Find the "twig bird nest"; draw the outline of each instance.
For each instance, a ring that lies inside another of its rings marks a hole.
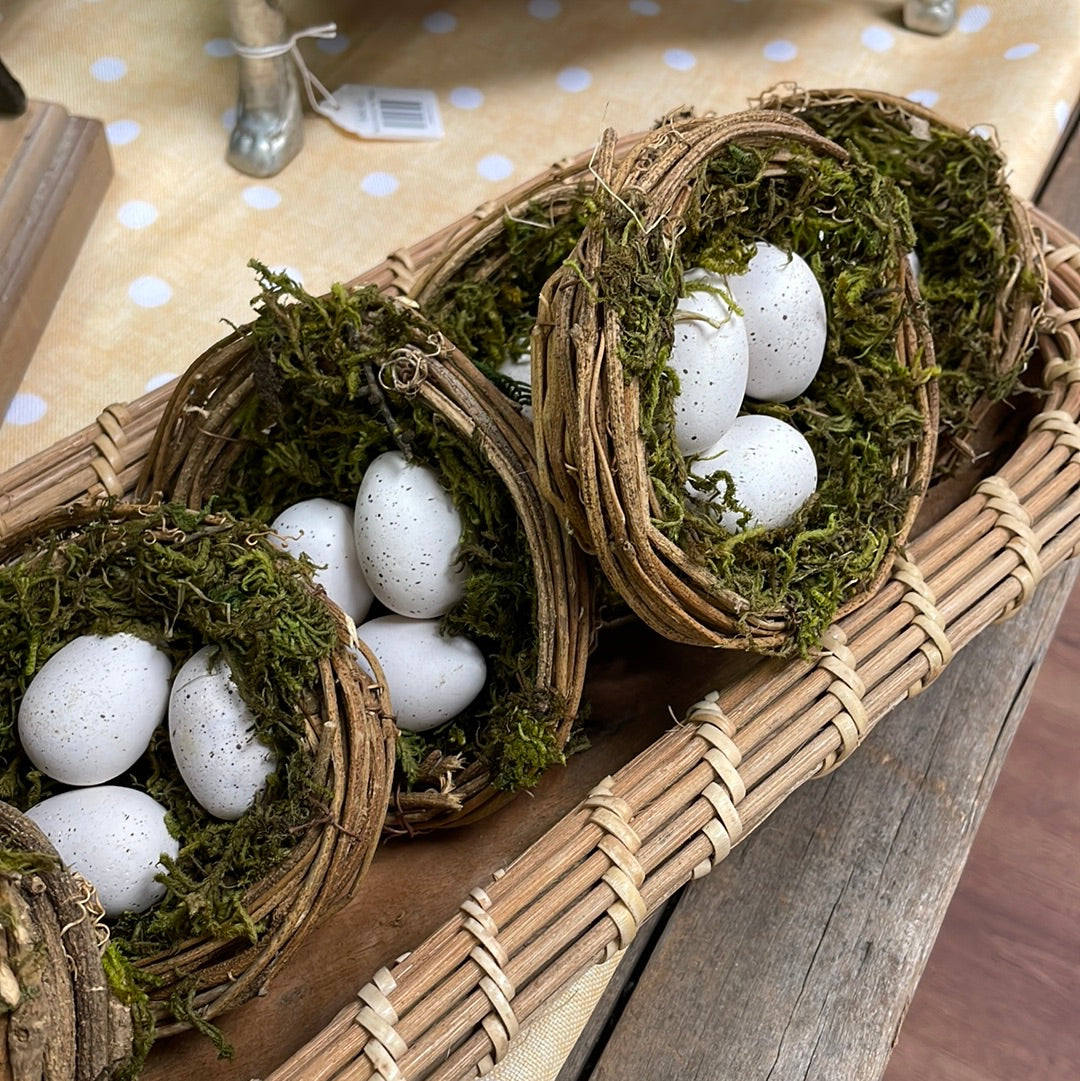
[[[722,118],[669,117],[616,163],[613,135],[606,136],[596,156],[597,208],[572,255],[543,288],[533,346],[533,403],[540,473],[545,493],[581,544],[596,555],[611,584],[645,623],[676,641],[783,653],[811,649],[832,619],[862,602],[884,578],[918,511],[933,459],[937,424],[932,345],[907,259],[913,240],[906,202],[896,184],[789,115],[759,110]],[[678,443],[675,420],[682,373],[671,362],[685,271],[692,268],[715,276],[701,288],[730,302],[727,282],[746,270],[758,243],[764,242],[809,265],[823,295],[828,328],[820,370],[807,390],[791,401],[745,401],[741,411],[792,425],[812,448],[819,476],[816,491],[782,527],[758,526],[741,501],[726,457],[685,451]]]

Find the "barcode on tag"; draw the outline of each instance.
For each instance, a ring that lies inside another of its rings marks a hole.
[[[341,128],[363,137],[396,140],[436,140],[444,135],[436,94],[431,91],[346,84],[333,92],[333,100],[320,103],[319,112]]]

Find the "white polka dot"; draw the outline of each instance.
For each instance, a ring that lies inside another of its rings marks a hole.
[[[907,99],[928,108],[934,108],[940,99],[940,92],[930,89],[916,89],[906,95]]]
[[[128,288],[128,296],[138,306],[148,308],[155,308],[163,305],[171,299],[172,289],[165,281],[155,276],[146,275],[138,278],[131,282]]]
[[[242,196],[244,201],[249,207],[259,210],[273,209],[281,203],[281,194],[273,188],[265,185],[253,185],[244,189]]]
[[[665,51],[663,59],[665,64],[670,68],[675,70],[684,71],[692,69],[696,63],[696,59],[692,52],[678,48],[673,48]]]
[[[1012,60],[1025,59],[1033,55],[1039,51],[1039,45],[1035,43],[1025,43],[1011,47],[1005,51],[1004,56],[1005,60]]]
[[[975,33],[982,30],[989,22],[991,18],[991,11],[987,5],[977,4],[963,11],[958,17],[955,28],[962,33]]]
[[[140,200],[131,200],[123,204],[119,209],[117,217],[121,224],[130,229],[141,229],[154,223],[158,217],[158,212],[155,206],[148,202]]]
[[[449,95],[449,101],[456,108],[468,110],[478,108],[483,104],[484,96],[479,89],[467,86],[462,86],[452,89]]]
[[[289,278],[298,285],[302,286],[304,282],[304,278],[301,272],[293,266],[282,264],[268,266],[268,269],[274,273],[283,274]]]
[[[93,77],[101,82],[113,82],[123,78],[127,72],[127,65],[122,59],[114,57],[102,57],[93,62],[90,69]]]
[[[630,11],[643,16],[658,16],[661,10],[661,5],[653,0],[629,0],[628,6]]]
[[[351,44],[351,39],[347,34],[341,33],[337,33],[333,38],[317,39],[316,44],[317,48],[326,55],[339,55],[345,52]]]
[[[141,127],[136,121],[123,119],[107,123],[105,130],[107,140],[111,146],[120,146],[128,144],[137,138],[141,132]]]
[[[769,61],[784,62],[792,60],[797,56],[798,50],[793,42],[782,39],[777,39],[766,44],[763,50],[763,56]]]
[[[167,372],[163,372],[151,377],[146,383],[144,388],[144,392],[148,393],[161,387],[171,382],[177,377],[177,373]]]
[[[399,188],[399,180],[394,174],[386,172],[377,172],[368,173],[361,181],[361,188],[366,194],[379,197],[384,197],[392,194]]]
[[[1059,131],[1064,132],[1070,120],[1071,114],[1071,108],[1069,104],[1066,100],[1060,100],[1055,103],[1053,109],[1055,121]]]
[[[503,155],[497,154],[492,154],[484,157],[478,162],[476,168],[479,175],[485,179],[493,181],[501,181],[510,176],[513,171],[513,163]]]
[[[885,52],[891,49],[895,43],[894,35],[884,27],[872,26],[865,29],[861,35],[861,41],[864,47],[875,52]]]
[[[442,34],[453,32],[457,27],[457,18],[449,12],[437,11],[425,16],[422,22],[424,29],[431,33]]]
[[[579,67],[572,66],[563,69],[559,72],[556,80],[558,85],[562,90],[573,93],[579,92],[588,88],[592,81],[591,73],[586,69]]]
[[[230,132],[236,127],[237,111],[236,106],[231,106],[222,112],[221,120],[223,127]]]
[[[44,399],[33,393],[16,393],[12,399],[6,412],[5,419],[6,423],[23,426],[34,423],[42,418],[47,411],[47,404]]]
[[[226,38],[213,38],[205,43],[203,50],[208,57],[218,59],[232,57],[235,53],[235,49],[231,40]]]
[[[532,17],[543,20],[548,20],[557,17],[561,12],[562,6],[559,0],[529,0],[528,7],[528,12]]]

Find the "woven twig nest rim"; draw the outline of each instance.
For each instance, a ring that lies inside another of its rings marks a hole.
[[[24,581],[45,570],[56,580],[55,593],[16,585],[4,595],[26,626],[5,660],[36,671],[46,657],[24,658],[25,648],[36,649],[41,628],[60,622],[47,606],[64,602],[66,582],[78,582],[80,597],[65,608],[61,639],[110,629],[116,606],[123,606],[125,624],[136,624],[166,649],[171,642],[201,639],[245,658],[255,648],[228,610],[232,602],[263,595],[263,586],[226,563],[219,577],[223,593],[207,595],[201,588],[176,594],[170,610],[158,592],[169,583],[180,553],[214,560],[224,551],[248,551],[288,587],[275,595],[273,620],[292,615],[289,597],[302,604],[298,614],[318,622],[319,656],[287,667],[289,672],[306,672],[312,680],[291,699],[265,675],[249,676],[278,701],[275,725],[293,732],[289,739],[303,758],[313,798],[297,818],[287,807],[278,828],[292,836],[263,874],[248,873],[249,885],[222,887],[237,897],[250,922],[248,936],[235,931],[227,937],[180,923],[179,940],[169,941],[138,931],[140,944],[113,956],[111,970],[134,973],[117,992],[136,1015],[136,1055],[145,1054],[149,1041],[209,1021],[254,995],[301,944],[309,930],[353,895],[377,848],[392,776],[395,733],[371,681],[364,679],[349,646],[347,620],[312,587],[309,573],[248,524],[219,513],[190,514],[178,506],[87,501],[64,508],[3,540],[0,551],[1,570]],[[187,883],[199,883],[199,869],[184,862],[194,836],[185,836],[170,889],[184,910]],[[190,802],[180,805],[161,795],[182,831],[191,823],[212,821]],[[150,783],[169,751],[158,742],[155,763],[133,774],[139,787]],[[281,794],[258,801],[257,807],[299,797],[284,779]],[[143,570],[133,549],[156,551],[154,570]],[[84,583],[111,596],[107,607],[99,607]],[[215,824],[219,839],[241,825]],[[130,576],[131,588],[118,586],[122,572]],[[5,756],[9,761],[20,752],[8,747]],[[164,901],[145,915],[151,920]],[[164,782],[173,792],[182,786]]]
[[[785,83],[764,93],[757,104],[793,114],[854,152],[862,152],[872,163],[901,184],[909,201],[923,273],[920,291],[935,339],[935,360],[944,373],[939,381],[940,427],[936,471],[943,474],[975,456],[965,437],[992,405],[1012,393],[1035,347],[1038,324],[1047,302],[1048,274],[1030,205],[1011,192],[1007,177],[1007,165],[991,129],[967,129],[918,102],[879,91],[856,88],[808,89]],[[993,279],[985,293],[961,303],[956,283],[973,270]],[[980,154],[962,170],[961,146]],[[936,163],[934,155],[947,139],[951,149]],[[935,266],[935,249],[948,257]],[[946,175],[954,169],[956,181]]]
[[[342,375],[366,349],[374,356],[366,385],[378,384],[377,398],[404,417],[403,429],[422,416],[438,428],[446,454],[471,455],[469,471],[478,484],[501,486],[498,502],[514,517],[522,548],[509,563],[528,557],[532,582],[500,618],[512,619],[514,611],[526,612],[530,626],[513,631],[517,641],[527,632],[534,665],[522,684],[509,689],[508,708],[493,705],[479,732],[509,724],[525,738],[532,724],[542,726],[547,747],[537,761],[540,765],[566,745],[577,716],[587,655],[592,646],[592,585],[585,560],[539,495],[531,431],[515,407],[442,335],[424,320],[411,301],[390,299],[371,286],[339,287],[321,299],[302,294],[312,313],[333,310],[342,321],[321,345],[307,339],[302,362],[289,355],[289,367],[308,368],[288,392],[298,400],[306,378],[327,379],[301,421],[293,416],[266,422],[273,439],[294,440],[293,446],[318,449],[322,469],[338,450],[349,461],[330,477],[294,481],[303,498],[316,494],[351,501],[367,462],[383,445],[369,445],[357,453],[352,438],[336,430],[335,410],[347,412],[371,426],[372,439],[393,446],[384,415]],[[273,360],[254,335],[276,311],[297,314],[299,306],[267,300],[262,319],[239,329],[200,357],[182,378],[164,413],[139,486],[143,492],[160,492],[191,505],[235,494],[243,455],[250,449],[253,475],[258,475],[263,447],[251,447],[244,421],[269,409],[263,375]],[[490,812],[509,796],[512,785],[497,777],[488,762],[459,746],[432,750],[420,764],[419,780],[410,786],[397,779],[385,826],[388,834],[409,833],[462,824]],[[533,702],[519,725],[512,696]]]
[[[659,267],[673,266],[671,255],[687,238],[687,218],[700,208],[702,173],[720,153],[760,155],[760,183],[784,176],[802,157],[853,171],[844,150],[785,113],[752,111],[723,118],[673,116],[640,141],[617,168],[613,160],[614,134],[605,135],[595,165],[608,196],[606,217],[594,218],[570,260],[544,287],[533,345],[535,429],[543,490],[583,546],[596,554],[609,581],[636,613],[659,633],[681,642],[787,652],[812,644],[813,630],[799,625],[786,598],[775,598],[771,607],[759,607],[680,546],[655,524],[663,515],[650,469],[637,378],[627,375],[625,313],[608,294],[604,274],[610,265],[636,275],[635,288]],[[907,262],[902,225],[882,221],[880,231],[888,238],[876,292],[895,301],[895,321],[888,331],[888,344],[904,380],[910,436],[901,440],[889,467],[898,482],[892,494],[904,503],[888,528],[887,549],[878,549],[869,572],[823,616],[822,624],[860,604],[887,575],[893,552],[903,542],[915,518],[928,479],[936,437],[935,393],[929,381],[933,353]],[[652,245],[652,262],[630,252],[618,230]],[[625,303],[656,307],[659,299],[645,287]],[[902,197],[885,181],[892,212],[903,217]],[[878,179],[863,168],[855,182],[876,184]]]

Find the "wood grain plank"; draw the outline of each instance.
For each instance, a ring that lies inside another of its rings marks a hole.
[[[103,127],[99,121],[69,115],[60,105],[33,101],[22,117],[0,119],[0,422],[20,383],[111,180],[112,169]]]
[[[601,1081],[638,1077],[706,1079],[868,1079],[880,1077],[962,867],[1077,568],[1071,566],[1055,576],[1014,621],[982,634],[925,694],[887,717],[843,770],[792,795],[763,828],[708,877],[684,890],[589,1077]]]
[[[1080,999],[1080,793],[1080,744],[1077,740],[1076,673],[1080,664],[1080,589],[1073,593],[1039,677],[1035,696],[1020,729],[927,966],[885,1077],[887,1081],[914,1081],[931,1076],[941,1081],[1036,1079],[1043,1081],[1071,1081],[1080,1062],[1080,1033],[1076,1004]]]

